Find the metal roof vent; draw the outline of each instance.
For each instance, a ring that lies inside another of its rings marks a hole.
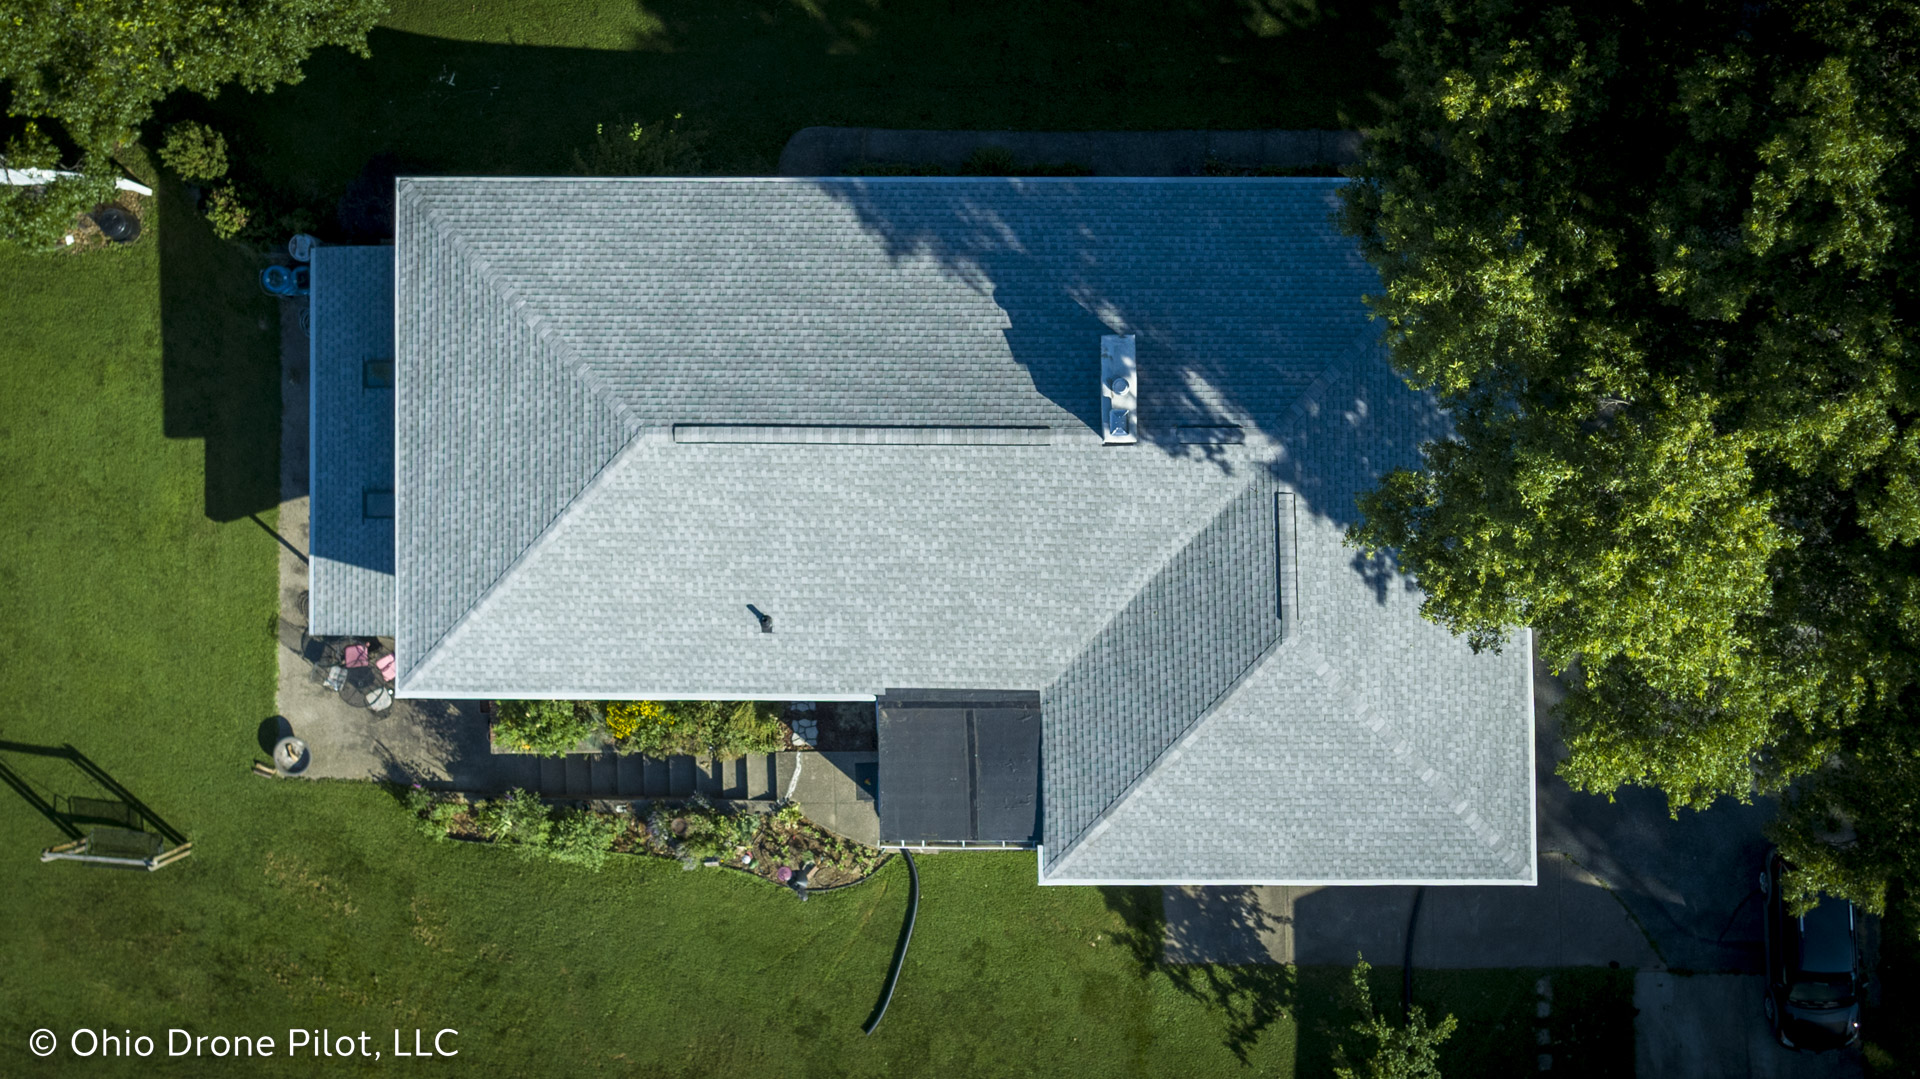
[[[1101,338],[1101,408],[1103,441],[1108,444],[1130,444],[1138,441],[1137,399],[1138,387],[1134,335],[1106,335]]]

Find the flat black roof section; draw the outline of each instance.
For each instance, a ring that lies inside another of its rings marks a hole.
[[[878,729],[880,780],[879,808],[882,842],[887,844],[1036,843],[1039,823],[1040,698],[1037,692],[930,690],[890,690],[879,699]]]

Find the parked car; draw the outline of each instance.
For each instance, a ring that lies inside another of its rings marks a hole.
[[[1782,1045],[1794,1049],[1820,1051],[1856,1045],[1860,1038],[1861,985],[1856,934],[1856,910],[1850,902],[1822,895],[1817,905],[1798,917],[1790,913],[1782,897],[1781,876],[1788,865],[1777,850],[1769,850],[1760,880],[1764,903],[1764,941],[1767,985],[1762,1008],[1772,1030]]]

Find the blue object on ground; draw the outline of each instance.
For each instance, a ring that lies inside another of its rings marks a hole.
[[[261,284],[264,290],[272,295],[286,297],[305,295],[309,293],[310,271],[307,266],[289,267],[275,265],[267,267],[261,273]]]

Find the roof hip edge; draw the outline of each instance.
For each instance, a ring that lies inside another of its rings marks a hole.
[[[418,189],[417,182],[410,180],[406,189],[422,219],[462,257],[474,267],[480,279],[506,303],[508,309],[524,323],[552,356],[555,366],[579,379],[616,417],[631,436],[638,433],[641,425],[628,406],[560,334],[549,318],[518,290],[503,273],[462,234],[461,230]]]
[[[501,590],[517,571],[553,542],[555,537],[614,471],[614,466],[646,441],[644,431],[630,437],[620,450],[610,457],[536,537],[506,565],[474,602],[429,646],[421,651],[420,657],[404,675],[404,689],[410,694],[416,691],[427,693],[435,692],[430,684],[423,684],[434,661],[441,653],[442,646],[492,604]]]
[[[643,425],[541,315],[472,244],[462,236],[458,227],[421,192],[419,183],[409,179],[398,182],[395,198],[420,219],[417,227],[428,231],[473,267],[476,276],[530,329],[560,376],[576,378],[586,387],[592,399],[604,406],[626,436],[624,441],[568,499],[566,503],[478,595],[465,611],[451,619],[432,641],[403,651],[419,658],[401,663],[402,685],[414,685],[450,636],[470,619],[476,611],[574,509],[584,495],[594,487],[612,464],[645,435]],[[402,581],[404,561],[398,557],[399,532],[396,528],[395,592],[396,604],[405,590]],[[395,288],[401,287],[400,254],[396,245]],[[396,243],[405,242],[406,231],[396,227]],[[401,346],[396,330],[396,357]],[[396,414],[396,436],[401,419]]]
[[[1082,843],[1105,830],[1113,813],[1136,789],[1165,764],[1177,759],[1207,720],[1234,697],[1253,673],[1263,668],[1297,633],[1297,595],[1280,578],[1295,561],[1292,492],[1273,482],[1272,477],[1262,471],[1228,498],[1218,514],[1193,532],[1162,566],[1161,573],[1198,541],[1205,532],[1240,499],[1256,492],[1271,496],[1275,503],[1275,583],[1281,601],[1278,634],[1240,670],[1173,738],[1074,835],[1054,845],[1060,860],[1069,859]],[[1097,646],[1106,627],[1092,636],[1062,672],[1062,677],[1088,648]],[[1287,512],[1280,514],[1280,500],[1285,500]],[[1125,608],[1114,616],[1115,620],[1124,615]]]

